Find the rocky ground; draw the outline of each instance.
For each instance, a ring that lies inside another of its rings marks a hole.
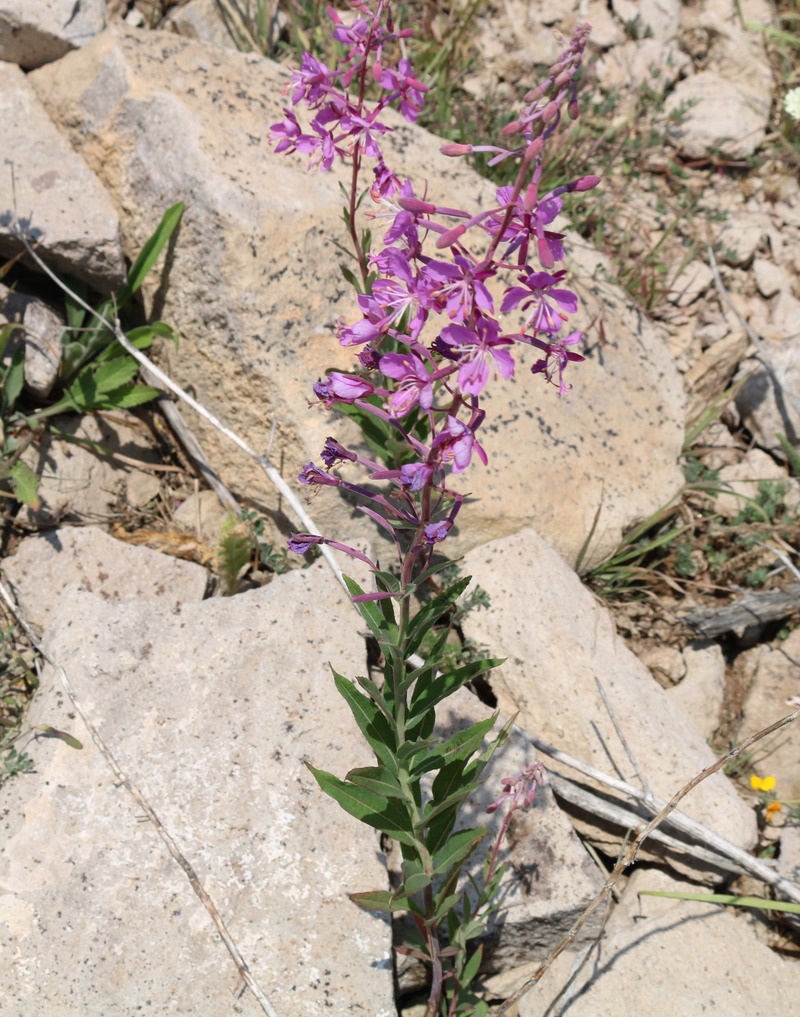
[[[37,685],[22,731],[5,742],[0,871],[1,1011],[33,1017],[159,1013],[391,1014],[418,1006],[419,971],[393,967],[391,927],[349,903],[347,893],[385,884],[391,863],[378,842],[319,795],[303,760],[343,774],[364,751],[329,681],[328,662],[347,675],[367,668],[367,645],[327,563],[287,571],[283,541],[299,525],[287,493],[205,419],[175,402],[32,419],[60,395],[64,294],[19,247],[21,228],[46,266],[94,301],[114,293],[166,210],[182,201],[183,216],[142,288],[137,322],[162,319],[181,337],[158,348],[158,364],[293,482],[299,466],[315,457],[334,420],[306,406],[310,382],[350,357],[334,344],[330,323],[353,308],[337,270],[338,184],[270,151],[265,132],[281,116],[283,73],[275,61],[236,48],[258,40],[239,3],[198,0],[177,4],[0,2],[0,89],[12,174],[0,176],[0,254],[10,260],[0,288],[5,319],[24,324],[25,390],[10,398],[14,344],[4,360],[2,477],[9,492],[35,473],[39,495],[6,503],[3,579],[47,656],[38,676],[11,614],[3,641],[3,718],[12,734]],[[795,73],[798,9],[757,0],[508,2],[481,5],[459,90],[477,124],[519,92],[560,50],[551,30],[590,20],[594,47],[581,120],[562,148],[563,166],[603,175],[603,188],[570,207],[570,280],[581,296],[588,349],[568,401],[523,378],[491,394],[486,445],[492,469],[468,477],[473,501],[453,547],[492,603],[464,618],[461,637],[509,659],[485,687],[456,701],[443,725],[471,723],[493,706],[518,717],[516,733],[473,808],[491,801],[500,777],[549,746],[550,781],[535,810],[511,831],[503,919],[493,938],[483,984],[499,1003],[547,957],[601,888],[627,834],[649,815],[646,794],[665,799],[732,745],[798,706],[798,397],[800,202],[797,131],[780,106]],[[800,895],[800,741],[792,726],[700,785],[643,850],[608,912],[598,912],[516,1012],[532,1015],[783,1015],[796,993],[799,931],[791,916],[769,919],[705,904],[638,896],[641,891],[725,889],[768,896]],[[493,187],[469,168],[439,156],[440,138],[399,123],[390,149],[393,165],[466,208]],[[350,506],[332,497],[307,506],[319,531],[378,549],[380,538]],[[443,4],[422,5],[420,30],[442,49],[453,37]],[[281,9],[265,28],[268,47],[285,36],[292,19]],[[358,441],[353,424],[335,422],[341,440]]]

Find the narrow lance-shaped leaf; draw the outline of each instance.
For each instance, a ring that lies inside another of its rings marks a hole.
[[[322,790],[336,801],[348,813],[363,822],[412,847],[417,843],[410,818],[407,812],[401,805],[365,788],[344,781],[327,772],[307,764]]]

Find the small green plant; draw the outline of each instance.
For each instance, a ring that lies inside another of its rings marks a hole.
[[[140,365],[118,344],[113,329],[102,321],[114,322],[139,289],[178,225],[184,204],[178,203],[168,210],[132,265],[125,284],[115,296],[100,303],[94,316],[68,292],[66,299],[66,326],[61,336],[62,356],[54,399],[48,405],[38,406],[26,401],[24,394],[25,347],[23,343],[13,344],[12,339],[22,326],[8,325],[0,330],[0,425],[2,432],[0,451],[0,493],[34,507],[38,504],[38,479],[20,457],[48,419],[63,413],[83,413],[136,407],[157,397],[160,390],[135,381]],[[177,336],[167,324],[155,322],[128,330],[127,338],[138,349],[148,349],[157,337],[177,342]],[[80,286],[74,286],[77,296],[85,296]]]
[[[227,596],[231,596],[239,591],[241,579],[250,566],[253,554],[254,544],[252,528],[245,522],[239,521],[232,514],[228,514],[223,524],[216,552],[216,570]]]

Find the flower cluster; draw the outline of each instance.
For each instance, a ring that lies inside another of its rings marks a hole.
[[[411,461],[388,469],[345,450],[330,438],[323,453],[324,471],[309,463],[299,478],[305,484],[342,485],[376,505],[365,510],[395,536],[398,531],[414,534],[400,556],[427,557],[451,530],[463,499],[445,486],[447,474],[465,471],[474,456],[488,462],[476,434],[485,417],[480,398],[492,377],[512,378],[521,352],[530,347],[537,353],[530,369],[565,394],[571,386],[563,378],[569,364],[585,359],[575,350],[583,335],[565,326],[579,304],[576,295],[565,286],[563,235],[551,228],[563,206],[563,194],[593,188],[600,178],[585,176],[542,194],[540,188],[546,143],[560,122],[562,107],[577,118],[576,78],[588,36],[588,25],[580,26],[543,83],[525,96],[525,107],[502,133],[514,147],[445,145],[442,152],[453,157],[481,151],[491,153],[493,164],[509,160],[517,169],[512,183],[498,189],[492,207],[475,212],[444,206],[417,195],[410,180],[400,181],[384,163],[379,142],[391,129],[381,118],[386,106],[396,105],[409,122],[418,117],[425,91],[405,57],[389,68],[385,58],[397,48],[388,0],[379,0],[374,11],[359,1],[349,24],[329,8],[334,37],[348,49],[344,60],[334,72],[306,53],[289,86],[293,105],[303,103],[314,116],[305,133],[292,110],[271,131],[278,151],[300,151],[325,170],[339,157],[353,162],[349,226],[356,249],[360,240],[353,226],[361,158],[375,159],[372,220],[385,224],[381,244],[369,251],[355,250],[362,272],[357,321],[337,323],[337,341],[357,352],[358,369],[351,374],[332,372],[313,389],[323,405],[348,404],[386,424],[407,444]],[[373,481],[390,481],[396,490],[392,499],[344,482],[329,471],[345,461],[362,465]],[[487,283],[502,273],[514,277],[497,306]],[[512,312],[524,324],[504,328],[503,316]],[[370,87],[379,97],[369,101]]]

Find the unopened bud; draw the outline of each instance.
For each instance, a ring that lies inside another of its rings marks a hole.
[[[559,113],[559,104],[555,101],[551,101],[541,114],[541,119],[546,123],[551,121],[557,117]]]
[[[556,76],[554,83],[556,87],[560,87],[569,82],[573,74],[572,68],[567,67]]]
[[[587,175],[575,181],[572,190],[580,192],[587,191],[597,186],[601,181],[601,177],[594,175]]]
[[[540,97],[546,90],[546,85],[539,85],[527,92],[523,98],[523,102],[529,104]]]
[[[526,149],[524,157],[526,161],[529,161],[539,157],[544,146],[544,139],[542,135],[539,135],[533,139]]]
[[[436,212],[436,205],[417,198],[406,198],[400,197],[397,202],[400,207],[405,210],[414,213],[431,214]]]
[[[443,249],[452,246],[466,231],[466,227],[462,224],[459,225],[446,232],[438,238],[435,245],[437,249]]]
[[[518,134],[522,132],[524,128],[524,124],[519,120],[516,120],[505,125],[501,130],[501,135],[506,136]]]
[[[472,146],[467,144],[449,143],[441,147],[440,152],[446,156],[457,157],[467,155],[473,151]]]

